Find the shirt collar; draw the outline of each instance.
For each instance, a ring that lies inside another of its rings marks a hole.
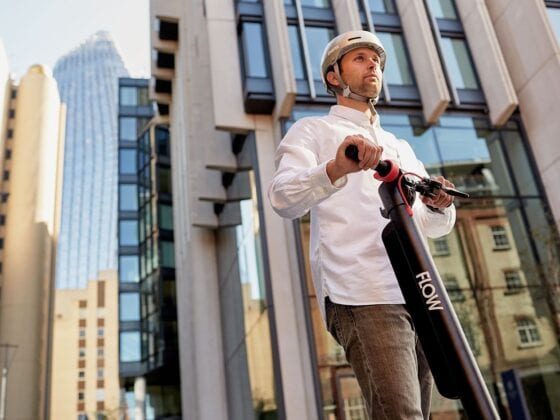
[[[370,123],[368,116],[363,112],[346,106],[340,105],[333,105],[330,109],[329,115],[332,115],[349,120],[360,126],[380,128],[379,114],[375,114],[373,118],[373,123]]]

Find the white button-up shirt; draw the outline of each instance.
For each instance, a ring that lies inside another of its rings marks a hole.
[[[301,118],[291,127],[276,151],[277,170],[269,187],[268,194],[272,206],[280,216],[292,219],[300,217],[310,211],[311,228],[310,251],[312,274],[319,306],[324,318],[324,299],[327,295],[333,302],[349,305],[388,304],[405,303],[381,237],[382,231],[389,221],[381,216],[380,209],[383,205],[377,189],[381,182],[373,178],[374,171],[362,171],[346,175],[332,184],[326,172],[326,164],[335,157],[337,149],[346,136],[360,134],[383,147],[383,159],[395,160],[402,170],[427,176],[424,166],[416,157],[409,143],[380,128],[378,115],[372,125],[365,113],[340,105],[334,105],[327,116]],[[423,234],[429,237],[437,237],[449,233],[455,222],[455,206],[444,209],[442,214],[429,210],[418,198],[413,205],[414,217]]]

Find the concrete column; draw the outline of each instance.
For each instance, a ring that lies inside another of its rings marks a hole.
[[[250,115],[245,114],[244,108],[242,82],[234,5],[231,0],[214,0],[203,2],[205,14],[200,16],[196,19],[190,18],[188,24],[200,27],[200,31],[206,32],[207,38],[207,44],[205,45],[203,38],[199,38],[201,42],[193,48],[199,48],[200,55],[204,55],[207,46],[209,57],[209,66],[210,82],[206,87],[212,94],[215,126],[219,129],[235,131],[252,129],[254,125]]]
[[[362,28],[360,19],[358,6],[356,1],[340,0],[332,0],[332,4],[339,33],[354,30],[361,30]]]
[[[400,15],[404,34],[406,40],[422,103],[424,117],[427,123],[432,124],[436,123],[441,115],[445,110],[450,101],[450,96],[447,86],[445,77],[430,26],[429,20],[422,0],[396,0],[397,7]]]
[[[134,383],[134,393],[135,403],[134,410],[135,420],[144,420],[146,417],[146,408],[145,404],[146,394],[146,382],[145,378],[141,377],[136,377]]]
[[[501,0],[487,0],[486,4],[518,98],[521,116],[550,204],[551,209],[557,225],[560,225],[560,190],[557,183],[560,178],[560,147],[558,147],[558,133],[560,133],[560,118],[556,118],[560,106],[560,48],[550,24],[544,3],[540,0],[511,1]]]
[[[270,118],[264,117],[257,117],[256,141],[257,159],[259,163],[259,175],[265,224],[262,228],[266,234],[274,307],[280,364],[280,371],[282,382],[286,415],[286,419],[321,419],[323,414],[317,412],[312,373],[317,367],[312,365],[309,350],[309,338],[305,326],[305,317],[303,303],[302,291],[300,282],[304,280],[300,276],[295,248],[294,233],[292,222],[282,219],[274,213],[267,199],[267,188],[275,170],[274,155],[276,144]]]
[[[294,71],[291,53],[289,36],[283,0],[268,0],[263,3],[271,62],[274,79],[276,102],[274,113],[275,118],[288,118],[291,114],[297,91]]]
[[[512,83],[487,9],[484,0],[455,0],[456,5],[467,37],[470,49],[486,100],[489,109],[490,119],[493,125],[500,126],[506,122],[516,108],[518,103],[516,94]]]

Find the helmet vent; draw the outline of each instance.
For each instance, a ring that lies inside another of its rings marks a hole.
[[[353,37],[348,39],[348,41],[352,41],[357,39],[361,39],[363,37],[359,36],[357,37]]]

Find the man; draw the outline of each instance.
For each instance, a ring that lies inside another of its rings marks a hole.
[[[280,144],[276,154],[277,170],[269,187],[269,200],[278,215],[292,219],[311,213],[310,252],[314,285],[321,310],[331,334],[344,349],[362,390],[370,417],[377,419],[428,419],[433,380],[381,238],[381,232],[389,221],[381,216],[379,209],[383,206],[378,192],[379,182],[373,178],[371,171],[382,158],[396,161],[403,170],[427,176],[425,169],[417,159],[408,143],[383,130],[374,106],[380,93],[386,56],[382,44],[374,34],[364,31],[352,31],[337,36],[326,47],[321,63],[323,80],[328,90],[336,95],[337,103],[327,116],[301,118],[290,129]],[[454,198],[439,190],[436,197],[416,200],[413,207],[416,220],[425,236],[436,237],[449,233],[455,222]],[[358,148],[358,163],[346,157],[345,150],[350,144]],[[450,182],[441,177],[436,177],[445,187],[454,187]]]

